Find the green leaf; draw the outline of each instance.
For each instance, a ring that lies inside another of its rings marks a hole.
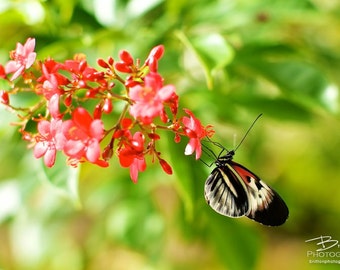
[[[231,62],[234,56],[234,52],[232,48],[225,40],[221,35],[215,33],[211,33],[213,34],[199,36],[194,39],[192,44],[195,49],[197,54],[200,56],[203,63],[210,70],[223,68],[224,67]]]
[[[306,121],[312,119],[312,115],[311,111],[306,108],[300,104],[299,104],[288,99],[280,98],[270,98],[266,96],[252,95],[244,96],[238,99],[238,103],[243,105],[245,107],[254,111],[258,114],[260,112],[267,116],[274,118],[285,120],[302,121]]]
[[[185,36],[183,32],[177,32],[177,36],[196,57],[199,61],[204,71],[207,82],[208,88],[212,90],[213,84],[213,76],[216,71],[223,69],[227,65],[233,61],[234,55],[234,50],[220,34],[214,33],[198,36],[190,40]]]
[[[329,82],[321,72],[321,71],[313,66],[306,63],[291,60],[291,61],[270,62],[268,61],[254,61],[248,62],[251,67],[263,76],[278,86],[284,94],[296,101],[309,107],[318,106],[331,112],[336,112],[338,109],[338,89]]]
[[[0,90],[10,90],[11,88],[9,81],[4,79],[0,78]]]
[[[182,200],[184,205],[186,216],[188,220],[192,220],[193,216],[194,207],[193,202],[194,204],[194,191],[193,180],[192,182],[193,177],[192,168],[190,160],[193,157],[184,156],[185,142],[181,141],[179,145],[171,146],[169,142],[167,148],[168,148],[170,155],[170,163],[173,169],[173,172],[176,180],[175,185]],[[173,144],[173,138],[168,137],[170,138],[167,140]]]
[[[41,180],[49,182],[53,186],[62,194],[72,201],[76,207],[80,207],[80,203],[78,191],[79,167],[75,168],[67,165],[66,162],[66,157],[62,153],[58,152],[57,155],[55,164],[51,169],[45,166],[41,160],[40,164],[41,168],[37,168],[39,176]]]
[[[210,222],[209,223],[209,231],[212,242],[215,248],[215,251],[220,258],[220,261],[229,269],[254,269],[258,257],[261,249],[261,240],[258,233],[254,228],[244,225],[241,220],[232,220],[212,212],[209,215]]]

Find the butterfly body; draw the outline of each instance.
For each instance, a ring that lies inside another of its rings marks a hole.
[[[288,217],[288,208],[282,198],[256,175],[241,164],[237,163],[232,160],[235,153],[233,149],[226,154],[217,158],[215,162],[216,167],[209,176],[205,184],[205,197],[207,202],[214,210],[220,214],[231,217],[237,217],[246,216],[262,224],[272,226],[278,226],[284,223]]]

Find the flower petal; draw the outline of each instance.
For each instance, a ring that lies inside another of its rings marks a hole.
[[[56,149],[52,148],[53,149],[49,149],[45,154],[44,157],[44,162],[47,167],[51,167],[55,164],[56,156]]]
[[[190,155],[195,151],[196,143],[195,144],[196,140],[192,138],[188,141],[190,142],[186,145],[185,151],[185,155]]]
[[[99,144],[97,140],[92,140],[90,144],[88,145],[86,153],[86,157],[90,162],[95,163],[100,157],[100,148]]]
[[[92,122],[92,118],[90,114],[89,114],[87,110],[81,107],[79,107],[75,109],[72,115],[72,119],[76,125],[84,131],[88,131]]]
[[[166,101],[172,97],[173,93],[175,93],[175,87],[172,85],[167,85],[163,87],[159,90],[158,95],[159,96],[161,100]]]
[[[46,154],[48,148],[47,143],[46,143],[42,141],[43,142],[38,142],[34,147],[33,154],[34,152],[34,157],[37,158],[39,158]]]
[[[94,138],[98,140],[101,140],[103,136],[104,132],[104,127],[103,123],[100,119],[96,119],[95,121],[94,119],[90,125],[90,135],[93,139]]]
[[[42,121],[39,121],[37,128],[39,133],[44,137],[46,137],[50,134],[51,130],[51,123],[49,121],[45,120],[40,120]]]

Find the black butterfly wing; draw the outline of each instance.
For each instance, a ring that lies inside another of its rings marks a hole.
[[[229,161],[229,164],[245,184],[247,192],[249,204],[249,208],[247,213],[245,215],[250,218],[256,221],[265,225],[274,226],[278,226],[283,224],[287,220],[289,213],[288,207],[280,196],[257,176],[253,173],[243,166],[233,161]]]
[[[265,225],[272,226],[278,226],[283,224],[287,220],[289,213],[288,207],[287,206],[281,197],[273,190],[271,190],[273,194],[273,197],[270,203],[267,207],[267,208],[261,210],[257,209],[256,211],[250,213],[248,216],[250,218]]]
[[[219,166],[215,168],[206,181],[205,186],[205,198],[208,204],[217,212],[223,215],[231,217],[238,217],[246,215],[249,211],[249,201],[246,186],[229,164],[226,163],[224,166]]]

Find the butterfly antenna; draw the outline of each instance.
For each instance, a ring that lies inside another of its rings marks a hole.
[[[212,144],[218,147],[219,148],[223,149],[224,151],[228,151],[223,145],[215,141],[212,141],[207,135],[206,137],[207,141]],[[206,146],[205,146],[205,147],[209,148]]]
[[[216,155],[215,154],[209,147],[202,143],[202,151],[208,156],[212,158],[216,158]]]
[[[235,152],[243,142],[247,136],[250,131],[253,127],[257,121],[263,114],[261,114],[263,113],[259,114],[248,129],[247,131],[240,142],[239,143],[234,150]]]

